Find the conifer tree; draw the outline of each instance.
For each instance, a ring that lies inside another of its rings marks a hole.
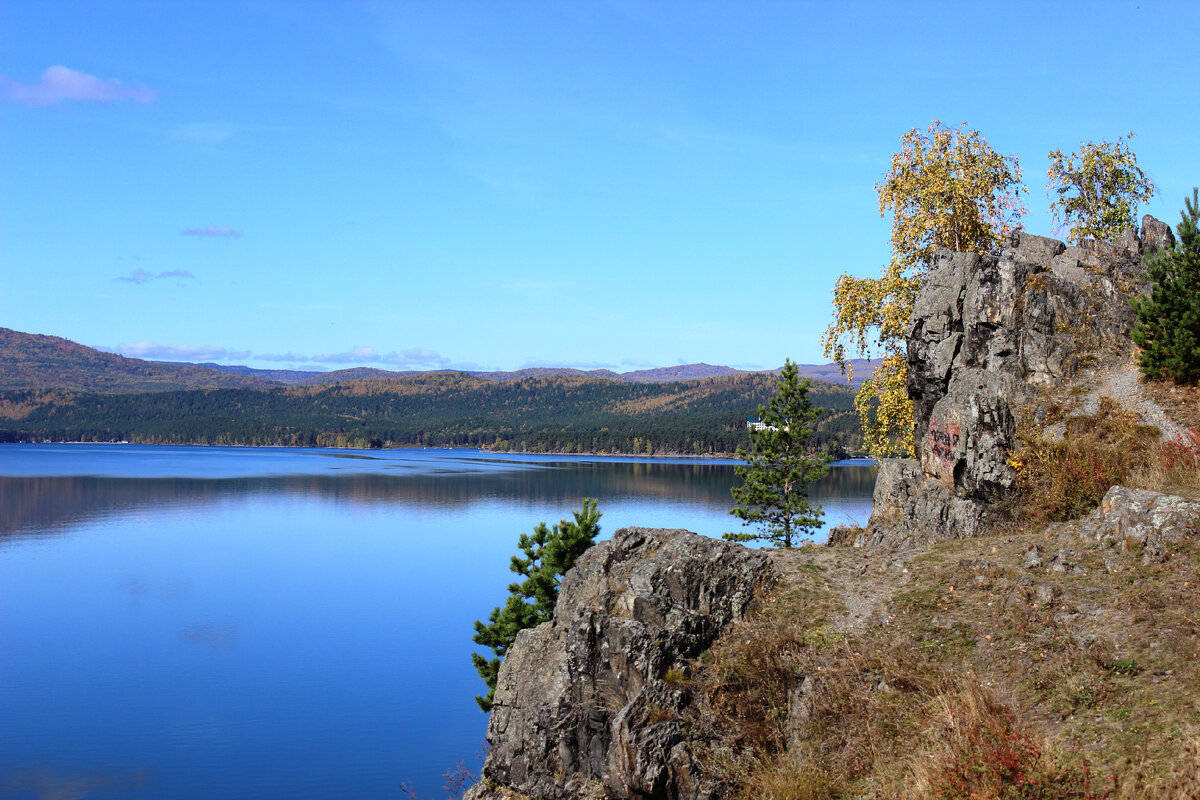
[[[762,533],[726,533],[723,538],[733,541],[768,540],[779,546],[787,548],[793,546],[793,538],[819,527],[823,513],[819,505],[814,509],[807,501],[806,486],[828,473],[827,456],[810,453],[808,443],[822,409],[813,407],[807,395],[810,380],[799,380],[797,366],[787,359],[777,391],[767,405],[759,408],[759,424],[750,428],[750,450],[739,448],[736,455],[747,464],[735,467],[735,473],[744,483],[731,489],[737,505],[729,512],[746,523],[762,526]]]
[[[531,534],[520,534],[518,547],[524,555],[511,557],[510,570],[525,579],[508,585],[510,595],[503,606],[494,608],[487,623],[476,620],[474,642],[492,649],[494,657],[490,659],[472,652],[472,663],[489,688],[486,695],[476,697],[476,701],[485,712],[491,711],[500,664],[520,631],[550,620],[556,605],[561,578],[587,549],[591,547],[600,531],[598,521],[601,516],[595,500],[584,498],[581,510],[573,512],[573,520],[561,520],[550,529],[544,522],[538,524]]]
[[[1150,295],[1134,299],[1133,305],[1138,318],[1131,333],[1133,340],[1142,350],[1139,356],[1139,366],[1144,375],[1151,379],[1169,378],[1178,384],[1196,385],[1200,380],[1200,225],[1200,189],[1194,187],[1192,199],[1185,198],[1185,206],[1177,230],[1178,240],[1174,249],[1149,260],[1146,276],[1152,285]]]

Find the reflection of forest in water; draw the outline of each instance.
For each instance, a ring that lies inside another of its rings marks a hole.
[[[576,508],[583,497],[605,498],[640,498],[682,501],[699,506],[720,509],[731,506],[730,489],[736,481],[731,464],[697,464],[593,462],[561,462],[526,468],[435,474],[306,474],[242,478],[119,478],[92,476],[0,478],[0,539],[40,531],[61,531],[94,518],[145,508],[199,506],[247,496],[301,496],[335,502],[381,506],[448,507],[497,498],[525,501],[534,504]],[[808,490],[814,504],[836,497],[870,498],[877,470],[873,467],[833,467],[827,476]]]

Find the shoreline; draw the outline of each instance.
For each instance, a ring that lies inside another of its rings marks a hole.
[[[675,452],[663,453],[601,452],[532,451],[524,450],[496,450],[491,448],[447,446],[434,447],[415,445],[405,445],[376,448],[362,448],[327,446],[219,444],[167,442],[152,443],[123,441],[36,441],[21,442],[2,442],[0,446],[7,444],[39,446],[46,445],[91,445],[104,446],[127,445],[137,447],[179,447],[302,450],[320,450],[380,453],[394,450],[411,451],[433,450],[474,452],[500,456],[526,456],[679,460],[741,462],[735,454],[710,453],[692,454]],[[847,458],[833,459],[828,463],[843,466],[873,466],[878,462],[868,457],[852,456]]]

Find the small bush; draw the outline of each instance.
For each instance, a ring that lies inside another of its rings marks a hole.
[[[1200,472],[1200,430],[1191,427],[1176,439],[1171,439],[1160,445],[1158,457],[1163,469],[1169,473],[1194,476]]]
[[[1109,398],[1103,398],[1096,415],[1067,418],[1065,436],[1060,440],[1050,440],[1028,431],[1020,434],[1021,448],[1009,463],[1017,469],[1023,505],[1035,521],[1060,521],[1077,518],[1094,509],[1111,486],[1126,482],[1131,473],[1149,461],[1153,441],[1159,436],[1157,429],[1141,425],[1136,414],[1123,410]]]
[[[997,701],[993,695],[977,686],[967,686],[955,692],[939,696],[931,709],[932,725],[929,730],[933,753],[923,753],[915,776],[913,797],[938,798],[942,800],[1099,800],[1111,796],[1109,791],[1101,793],[1093,790],[1086,765],[1071,765],[1039,743],[1032,735],[1013,710]]]

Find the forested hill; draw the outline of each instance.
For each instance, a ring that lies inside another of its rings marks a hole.
[[[413,446],[463,446],[539,452],[726,454],[747,443],[746,422],[775,390],[778,378],[771,373],[749,373],[672,383],[639,383],[568,376],[523,378],[499,382],[461,373],[424,373],[398,378],[372,379],[325,385],[108,394],[26,390],[0,392],[0,441],[120,441],[162,443],[366,447]],[[858,420],[852,409],[853,392],[848,386],[814,382],[809,392],[815,404],[826,408],[812,443],[838,456],[856,449],[860,441]]]
[[[130,358],[91,348],[63,338],[0,328],[0,391],[19,389],[62,389],[78,392],[113,393],[135,393],[189,389],[239,388],[328,384],[376,378],[407,378],[430,374],[444,374],[450,370],[423,372],[386,370],[370,367],[356,367],[325,372],[279,369],[258,369],[241,365],[197,364],[152,361]],[[563,367],[534,367],[511,371],[485,371],[468,373],[492,381],[561,377],[593,378],[638,383],[667,383],[748,373],[729,367],[698,363],[617,373],[606,369],[585,370]],[[798,365],[801,377],[840,383],[846,381],[836,364]],[[873,372],[873,365],[858,358],[852,362],[854,387]]]
[[[60,389],[91,392],[145,392],[190,389],[246,388],[274,386],[276,382],[259,376],[234,374],[197,365],[157,362],[131,358],[101,351],[59,337],[25,333],[0,327],[0,390],[25,389]]]

